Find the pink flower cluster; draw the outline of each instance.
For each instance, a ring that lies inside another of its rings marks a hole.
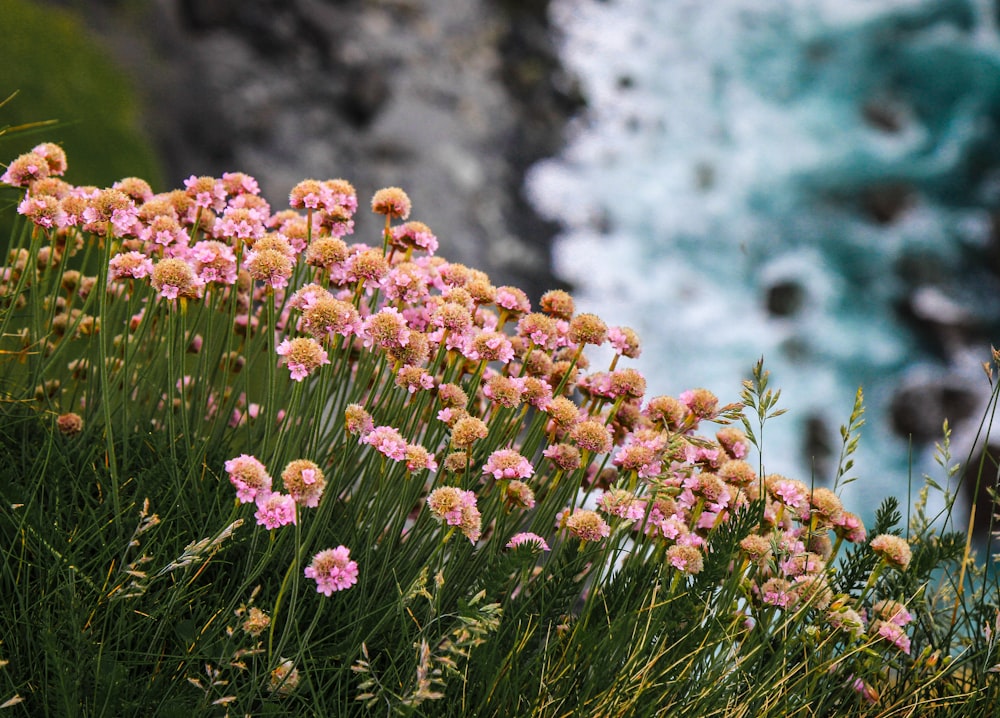
[[[269,530],[297,522],[297,506],[314,507],[318,506],[326,485],[324,473],[314,462],[302,459],[290,462],[280,476],[287,494],[273,491],[273,481],[262,462],[250,455],[244,454],[225,462],[224,468],[237,493],[237,498],[240,503],[254,502],[256,507],[255,518],[258,524]]]
[[[317,592],[330,596],[335,592],[347,589],[357,583],[359,571],[357,563],[350,559],[350,550],[341,545],[331,549],[326,549],[316,554],[309,566],[304,569],[304,575],[308,578],[314,579],[317,584]]]

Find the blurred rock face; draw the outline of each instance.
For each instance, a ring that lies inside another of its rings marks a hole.
[[[517,283],[536,295],[555,284],[549,269],[549,244],[554,228],[537,217],[521,197],[522,174],[531,163],[559,148],[565,119],[580,105],[571,82],[561,74],[547,24],[545,2],[488,2],[484,0],[266,0],[250,3],[233,0],[157,0],[147,5],[91,0],[73,3],[132,71],[148,106],[149,130],[162,153],[171,187],[192,173],[216,175],[237,169],[254,175],[274,208],[281,208],[291,187],[301,179],[344,177],[356,186],[362,201],[381,186],[401,185],[414,200],[413,218],[428,222],[442,242],[441,252],[450,259],[487,269],[496,283]],[[368,240],[377,223],[359,222],[359,241]]]

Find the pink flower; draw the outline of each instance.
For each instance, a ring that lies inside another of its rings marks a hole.
[[[226,208],[222,217],[216,223],[213,229],[215,236],[222,238],[237,238],[251,241],[259,239],[266,233],[265,223],[267,218],[262,212],[253,208],[248,209],[230,206]]]
[[[285,488],[297,504],[312,508],[317,507],[326,485],[325,477],[319,466],[308,460],[302,459],[290,462],[282,473],[281,477]]]
[[[115,255],[109,262],[108,278],[111,280],[125,278],[141,278],[151,275],[153,271],[153,262],[146,256],[136,250]]]
[[[881,534],[870,541],[870,549],[888,564],[900,570],[905,570],[909,565],[912,554],[909,544],[901,537],[889,534]]]
[[[407,442],[395,428],[388,426],[378,426],[364,436],[361,441],[371,446],[388,457],[396,461],[404,461],[406,457]]]
[[[396,244],[403,247],[420,248],[426,251],[428,255],[432,255],[438,250],[438,241],[436,237],[426,225],[420,222],[412,221],[395,227],[390,230],[390,238]]]
[[[189,257],[194,263],[196,272],[201,280],[206,283],[212,281],[224,284],[235,284],[237,277],[237,269],[236,258],[232,248],[222,242],[211,240],[197,242],[192,248]]]
[[[195,273],[193,267],[181,258],[166,258],[154,265],[150,280],[152,287],[158,291],[160,297],[171,300],[180,297],[200,297],[205,284]]]
[[[706,389],[699,388],[682,392],[678,398],[682,404],[686,406],[693,415],[701,419],[710,419],[714,417],[717,411],[718,405],[718,399],[713,393]]]
[[[491,454],[483,468],[483,473],[492,475],[497,479],[522,479],[532,477],[534,469],[530,462],[518,452],[508,449],[496,450]]]
[[[195,206],[220,212],[225,208],[225,188],[222,182],[211,177],[206,176],[198,177],[191,175],[184,183],[186,194],[194,200]]]
[[[34,197],[26,196],[18,206],[17,211],[28,218],[35,224],[42,227],[49,228],[60,224],[60,214],[61,210],[59,201],[54,196],[43,195]]]
[[[513,535],[506,545],[507,548],[514,548],[523,544],[528,544],[543,551],[549,551],[550,547],[542,537],[534,533],[528,532],[523,532]]]
[[[334,204],[332,200],[332,192],[320,182],[314,179],[308,179],[300,182],[292,188],[289,197],[289,203],[292,208],[314,210],[323,208]]]
[[[291,523],[296,524],[296,505],[292,496],[275,492],[268,494],[258,494],[256,501],[257,510],[254,515],[258,524],[263,526],[269,530]]]
[[[330,363],[327,353],[317,341],[310,337],[301,337],[290,340],[284,339],[275,350],[278,354],[286,357],[287,365],[290,371],[291,378],[296,381],[301,381],[321,365]]]
[[[364,320],[362,334],[364,346],[370,349],[374,344],[384,349],[392,349],[406,346],[409,342],[409,330],[405,319],[395,307],[387,307],[372,315]]]
[[[50,167],[45,157],[35,151],[20,156],[10,163],[7,169],[0,178],[0,182],[10,185],[23,187],[29,185],[32,181],[48,177],[51,172]]]
[[[225,469],[229,474],[229,480],[237,490],[237,497],[241,503],[247,503],[255,500],[258,494],[267,494],[271,493],[272,480],[263,464],[253,456],[244,454],[225,462]]]
[[[565,525],[569,532],[583,541],[597,541],[610,535],[610,527],[596,512],[586,509],[576,508],[572,514],[565,519]]]
[[[877,635],[893,644],[899,650],[908,655],[910,654],[911,643],[909,638],[905,633],[903,628],[896,623],[889,621],[877,621],[873,626],[877,626]]]
[[[620,517],[630,521],[639,520],[644,516],[645,504],[629,491],[622,489],[613,489],[603,493],[598,501],[598,508],[609,515]]]
[[[493,331],[483,331],[474,338],[464,352],[468,358],[478,361],[498,361],[504,364],[508,363],[514,358],[514,350],[508,338],[501,333]]]
[[[777,578],[772,578],[765,582],[761,589],[761,600],[766,604],[773,605],[782,609],[786,609],[794,605],[798,600],[798,594],[794,592],[793,588],[789,582],[783,579]]]
[[[137,212],[135,206],[130,206],[126,208],[116,208],[112,210],[110,220],[118,236],[136,236],[141,227],[137,217]]]
[[[474,544],[481,536],[481,515],[477,507],[475,494],[471,491],[463,490],[456,487],[445,486],[435,489],[428,495],[427,502],[433,516],[451,526],[458,526],[465,536]]]
[[[510,507],[515,507],[523,509],[530,509],[534,507],[536,502],[534,493],[530,487],[522,481],[515,479],[507,482],[503,493],[506,504]]]
[[[230,195],[240,195],[245,194],[258,195],[260,190],[256,179],[241,172],[227,172],[222,175],[222,183],[225,191]]]
[[[685,573],[693,575],[701,572],[704,566],[704,559],[702,553],[696,548],[692,546],[683,544],[676,544],[667,549],[667,560],[673,567]]]
[[[658,458],[655,450],[648,445],[638,443],[620,448],[612,463],[627,471],[636,471],[639,478],[649,478],[657,476],[662,472],[662,465]]]
[[[349,404],[345,410],[345,427],[348,433],[361,436],[362,440],[366,436],[374,429],[374,424],[371,415],[359,404]]]
[[[866,541],[866,530],[860,517],[853,513],[844,511],[839,518],[834,520],[834,529],[836,534],[841,537],[852,543],[860,543]]]
[[[190,238],[175,217],[165,214],[154,216],[138,233],[139,238],[146,242],[154,243],[166,247],[186,247]]]
[[[521,290],[515,287],[509,286],[503,286],[497,288],[495,300],[495,304],[499,307],[518,314],[525,314],[531,311],[530,303],[526,294]]]
[[[410,444],[405,451],[407,471],[413,473],[423,470],[434,472],[438,470],[438,465],[434,456],[423,447],[417,444]]]
[[[50,142],[44,142],[34,147],[31,151],[44,158],[49,168],[50,174],[56,176],[63,175],[67,169],[67,158],[65,152],[62,147],[57,144]]]
[[[611,345],[619,356],[626,356],[630,358],[635,358],[639,356],[641,352],[638,337],[633,329],[626,327],[610,327],[608,331],[608,340]]]
[[[259,251],[254,250],[247,253],[244,259],[244,266],[252,278],[263,282],[276,290],[287,286],[288,280],[292,275],[294,267],[293,260],[280,250],[266,248]]]
[[[873,610],[884,619],[901,627],[905,626],[913,620],[913,616],[909,612],[904,604],[898,602],[893,600],[880,600],[874,604]]]
[[[549,459],[559,469],[565,471],[572,471],[580,467],[581,459],[580,451],[573,445],[562,443],[557,443],[551,445],[542,452],[544,457]]]
[[[358,564],[349,558],[349,549],[341,545],[333,549],[328,549],[321,551],[315,555],[310,565],[303,570],[306,577],[317,581],[317,592],[330,596],[334,592],[350,588],[357,583],[358,571]]]

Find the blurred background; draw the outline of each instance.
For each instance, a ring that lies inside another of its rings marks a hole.
[[[33,0],[0,0],[6,33],[0,41],[0,94],[21,93],[0,111],[0,126],[53,117],[61,123],[35,136],[0,141],[9,158],[42,139],[62,142],[69,153],[72,182],[104,184],[126,175],[146,176],[158,190],[176,187],[190,174],[251,173],[276,209],[299,179],[345,177],[363,198],[384,185],[402,185],[414,199],[414,215],[437,231],[445,257],[488,270],[497,284],[516,283],[535,297],[549,287],[572,286],[583,309],[637,329],[645,344],[638,363],[655,395],[704,385],[729,403],[761,355],[789,413],[766,426],[764,468],[818,483],[831,482],[856,388],[864,386],[868,419],[845,501],[869,518],[882,496],[916,491],[924,473],[945,480],[932,458],[946,416],[954,427],[955,461],[967,461],[990,388],[982,370],[1000,321],[1000,130],[1000,11],[995,0],[522,0]],[[358,239],[377,231],[374,221],[359,217]]]

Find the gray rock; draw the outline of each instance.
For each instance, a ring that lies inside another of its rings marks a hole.
[[[444,257],[487,270],[496,284],[517,284],[534,296],[559,284],[551,274],[549,246],[556,228],[538,217],[520,194],[524,173],[531,164],[561,147],[564,123],[581,104],[573,82],[559,66],[547,20],[547,2],[491,2],[484,0],[156,0],[148,4],[83,0],[67,4],[85,12],[90,23],[133,74],[145,103],[149,134],[161,151],[171,188],[188,176],[240,170],[255,176],[275,210],[285,207],[289,190],[301,179],[343,177],[356,185],[362,205],[380,186],[402,186],[413,199],[413,218],[426,222],[438,235]],[[376,219],[359,212],[356,239],[370,242],[379,232]]]

